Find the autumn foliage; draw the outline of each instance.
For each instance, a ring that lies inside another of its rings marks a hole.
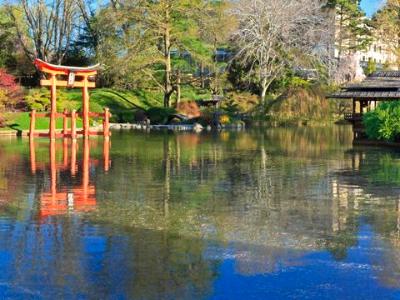
[[[23,94],[20,85],[16,83],[16,78],[12,75],[7,73],[5,69],[0,69],[0,126],[5,122],[4,118],[3,113],[7,111],[11,111],[21,107],[22,103]]]
[[[22,99],[22,90],[19,84],[16,83],[16,78],[12,75],[8,73],[5,69],[0,69],[0,89],[2,94],[4,94],[7,99],[0,98],[0,105],[4,105],[6,109],[14,109],[17,105],[21,103]]]
[[[195,118],[200,116],[201,114],[200,109],[196,102],[192,101],[189,101],[185,102],[181,102],[177,105],[176,109],[178,113],[185,115],[190,119],[191,118]]]

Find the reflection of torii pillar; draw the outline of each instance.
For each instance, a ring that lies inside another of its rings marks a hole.
[[[40,213],[41,217],[65,213],[69,210],[80,211],[85,211],[93,209],[96,205],[96,191],[95,186],[90,184],[90,154],[89,139],[84,139],[83,144],[82,167],[82,180],[80,185],[72,188],[72,191],[67,193],[67,190],[61,191],[57,191],[57,170],[60,169],[66,170],[70,167],[72,177],[76,174],[76,169],[77,143],[72,141],[70,166],[68,164],[68,144],[65,139],[62,144],[63,148],[63,162],[57,165],[56,156],[56,141],[51,139],[49,147],[50,173],[50,190],[41,194],[40,199]],[[34,174],[38,168],[46,168],[46,164],[38,167],[36,164],[35,147],[34,141],[30,141],[30,149],[31,171]],[[110,163],[109,156],[109,140],[105,139],[103,148],[104,162],[104,170],[108,172]]]

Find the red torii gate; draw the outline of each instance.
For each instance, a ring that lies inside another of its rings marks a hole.
[[[96,83],[89,81],[89,77],[95,77],[99,64],[88,67],[76,67],[57,65],[48,63],[39,59],[35,59],[34,63],[38,70],[46,74],[50,75],[48,79],[43,79],[39,82],[41,86],[49,86],[51,90],[51,108],[50,113],[38,114],[34,109],[31,114],[31,119],[29,135],[32,140],[35,135],[44,136],[49,136],[52,140],[58,136],[65,137],[69,136],[73,139],[76,139],[77,134],[81,134],[86,138],[90,135],[103,135],[107,140],[110,136],[109,125],[109,119],[111,115],[107,107],[104,109],[104,113],[91,113],[89,110],[89,88],[94,88]],[[57,93],[57,87],[82,88],[82,110],[81,114],[83,121],[83,131],[76,131],[76,116],[78,115],[74,110],[70,113],[57,113],[56,101]],[[36,117],[50,117],[49,134],[35,134],[35,123]],[[89,117],[103,117],[103,132],[98,132],[90,131]],[[56,117],[64,117],[63,128],[62,135],[56,134]],[[71,131],[67,132],[67,118],[71,117]],[[67,78],[58,79],[57,76],[62,76]],[[77,76],[81,80],[75,80]]]

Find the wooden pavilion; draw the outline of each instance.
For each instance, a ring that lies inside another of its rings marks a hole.
[[[357,83],[350,83],[342,87],[340,91],[330,95],[326,98],[335,99],[348,99],[352,100],[352,113],[346,113],[344,117],[345,119],[353,124],[354,140],[365,138],[365,130],[362,121],[363,114],[371,110],[375,109],[379,101],[396,101],[400,100],[400,71],[379,71],[373,73],[361,82]]]

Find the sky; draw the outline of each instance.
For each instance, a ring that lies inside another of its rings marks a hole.
[[[383,6],[384,0],[362,0],[361,2],[361,6],[364,11],[366,12],[367,16],[371,17],[376,10],[379,9],[379,8],[382,4]]]

